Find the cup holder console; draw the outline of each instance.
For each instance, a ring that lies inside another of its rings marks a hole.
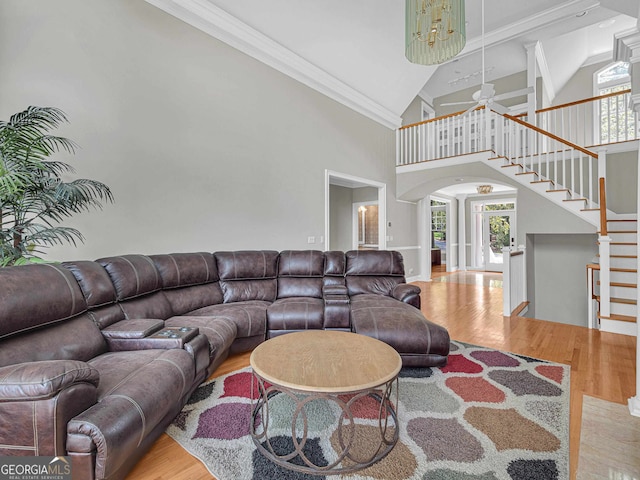
[[[188,327],[170,327],[164,328],[155,333],[151,336],[147,337],[155,340],[160,340],[164,339],[178,341],[181,345],[189,341],[199,334],[199,329],[196,327]]]

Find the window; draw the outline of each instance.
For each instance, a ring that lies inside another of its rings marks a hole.
[[[595,137],[600,144],[612,143],[636,139],[636,122],[635,113],[628,108],[629,94],[609,96],[599,101],[599,107],[594,108],[595,120]],[[627,90],[631,87],[629,71],[629,64],[625,62],[617,62],[602,69],[595,73],[595,96],[601,96]]]
[[[446,204],[447,203],[434,200],[431,200],[432,247],[433,248],[437,248],[446,251],[446,233],[447,227]]]

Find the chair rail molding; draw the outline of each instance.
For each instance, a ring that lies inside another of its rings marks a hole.
[[[346,84],[324,70],[318,67],[206,0],[144,0],[148,3],[208,34],[236,49],[271,67],[367,117],[391,129],[398,128],[402,123],[402,118],[390,110]]]

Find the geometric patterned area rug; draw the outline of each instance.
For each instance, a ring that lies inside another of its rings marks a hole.
[[[249,367],[208,381],[197,389],[181,413],[166,431],[191,454],[199,459],[218,480],[292,480],[334,478],[358,480],[566,480],[569,476],[569,366],[453,341],[447,365],[441,368],[403,368],[399,377],[398,416],[399,440],[388,456],[372,466],[349,475],[308,475],[277,466],[257,452],[249,433],[252,398],[252,375]],[[340,413],[328,406],[308,412],[309,432],[304,453],[318,465],[325,465],[335,453],[335,431]],[[269,427],[273,443],[286,448],[293,444],[290,424],[284,420],[281,426]],[[358,428],[375,429],[378,421],[366,407],[354,412]],[[285,416],[291,411],[284,394],[270,400],[270,417]]]

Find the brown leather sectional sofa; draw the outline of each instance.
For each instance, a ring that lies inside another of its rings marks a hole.
[[[195,388],[231,353],[248,351],[272,336],[308,329],[341,329],[372,336],[392,345],[401,355],[404,366],[437,366],[445,364],[450,347],[447,330],[426,320],[420,311],[419,287],[406,284],[401,254],[390,251],[321,252],[317,251],[240,251],[208,253],[183,253],[167,255],[128,255],[85,261],[15,267],[0,269],[0,455],[70,455],[76,479],[122,479],[179,412]]]

